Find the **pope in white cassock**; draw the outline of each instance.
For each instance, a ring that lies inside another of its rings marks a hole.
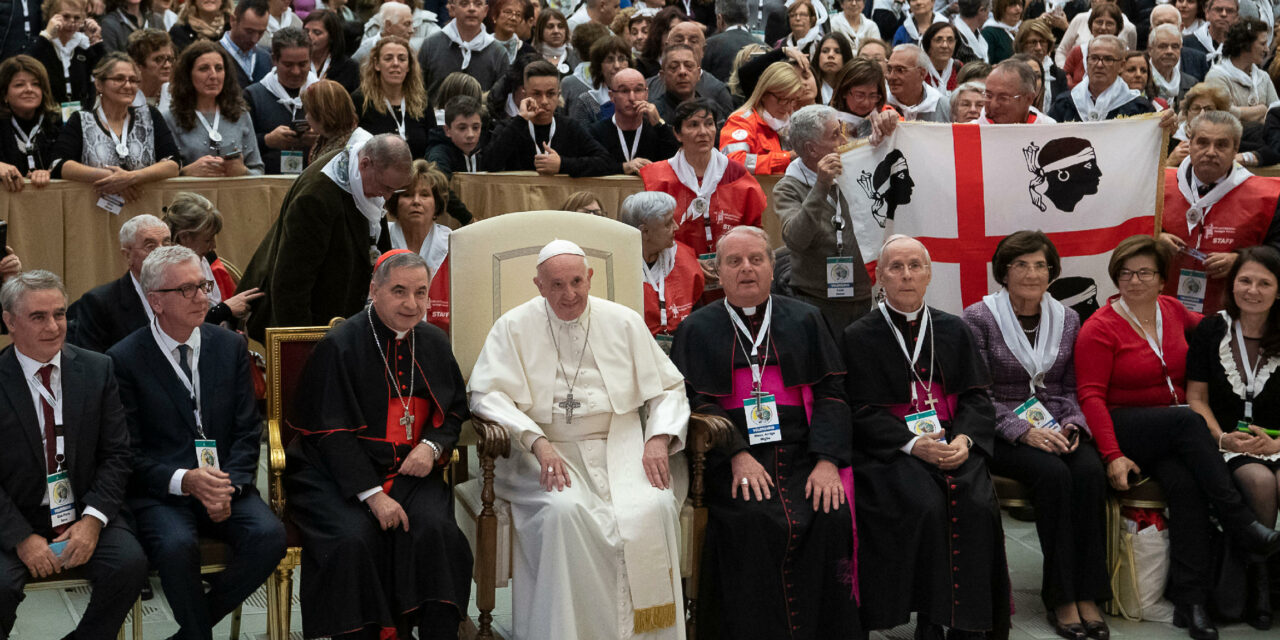
[[[516,534],[513,582],[513,626],[516,639],[685,638],[684,615],[679,566],[678,513],[687,489],[687,469],[682,456],[670,459],[683,449],[690,412],[681,375],[648,332],[641,316],[627,307],[589,295],[592,273],[581,248],[571,242],[556,239],[540,251],[535,282],[541,295],[506,312],[492,327],[468,383],[472,413],[507,427],[513,444],[512,457],[497,462],[495,487],[498,497],[511,503]]]

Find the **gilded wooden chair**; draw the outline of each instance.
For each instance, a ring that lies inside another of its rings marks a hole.
[[[468,379],[491,326],[503,313],[539,294],[533,283],[537,254],[545,244],[556,238],[574,241],[584,249],[594,273],[591,294],[643,311],[640,244],[639,230],[609,219],[568,212],[542,211],[507,214],[480,221],[454,231],[450,237],[451,337],[454,353],[464,377]],[[481,477],[456,485],[456,519],[471,543],[475,558],[476,603],[479,610],[477,639],[494,638],[491,627],[496,588],[507,585],[512,578],[513,531],[509,505],[495,498],[493,485],[495,459],[509,456],[512,446],[504,426],[473,417],[470,429],[464,428],[460,446],[476,446]],[[723,419],[695,414],[690,421],[687,448],[692,469],[689,496],[681,514],[681,568],[690,620],[694,612],[700,551],[707,515],[702,502],[705,453],[728,435],[731,425]]]

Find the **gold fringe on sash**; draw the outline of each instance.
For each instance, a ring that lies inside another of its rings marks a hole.
[[[642,609],[633,609],[633,625],[634,633],[641,634],[674,626],[676,622],[676,607],[674,602]]]

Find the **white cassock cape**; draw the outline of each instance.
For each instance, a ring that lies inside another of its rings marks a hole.
[[[687,471],[682,454],[671,458],[672,490],[652,488],[642,466],[643,444],[654,435],[669,434],[671,455],[683,450],[690,413],[682,376],[648,332],[641,315],[624,306],[592,296],[581,318],[566,323],[553,315],[540,295],[504,314],[492,327],[469,380],[471,412],[506,426],[514,443],[511,458],[498,460],[495,479],[496,496],[511,503],[516,535],[513,594],[513,629],[517,639],[685,638],[684,616],[679,564],[679,510],[687,491]],[[529,447],[545,435],[568,466],[572,487],[546,493],[539,484],[541,466]],[[569,425],[559,404],[567,397],[569,380],[577,376],[573,398],[580,403]],[[559,357],[550,335],[553,326],[559,346]]]

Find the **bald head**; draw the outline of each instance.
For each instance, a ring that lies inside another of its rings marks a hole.
[[[618,71],[611,80],[610,95],[615,107],[615,112],[618,116],[618,123],[628,131],[639,127],[640,121],[639,105],[648,100],[648,89],[646,80],[641,72],[631,68],[626,68]]]
[[[922,243],[911,237],[899,234],[890,237],[882,246],[877,265],[877,280],[883,284],[886,300],[890,306],[899,311],[909,313],[917,310],[924,304],[924,297],[931,278],[931,263],[928,251]]]
[[[397,2],[385,2],[380,7],[379,14],[382,25],[382,35],[398,36],[408,39],[413,35],[412,20],[412,9],[405,4]]]

